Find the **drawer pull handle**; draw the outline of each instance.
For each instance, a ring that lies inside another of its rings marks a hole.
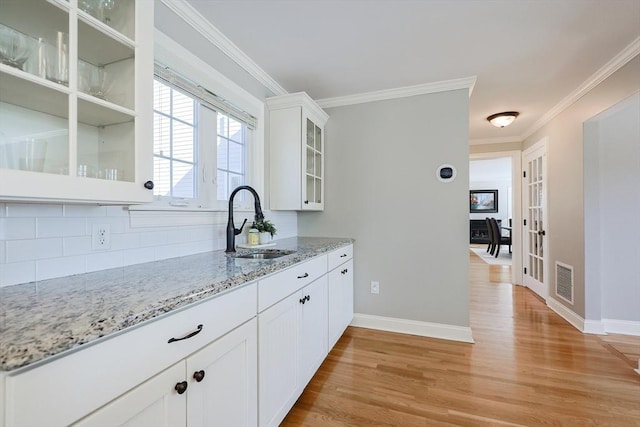
[[[185,381],[184,381],[176,384],[174,388],[177,392],[178,394],[182,394],[186,392],[188,385],[189,384]]]
[[[200,382],[204,379],[205,375],[205,371],[203,370],[198,371],[194,372],[193,377],[196,381],[196,382]]]
[[[343,254],[339,256],[342,258],[347,257],[347,254]]]
[[[298,301],[302,304],[305,304],[305,302],[310,300],[310,296],[308,295],[305,296]]]
[[[305,297],[308,302],[310,299],[310,295],[308,295]]]
[[[297,276],[298,279],[306,278],[310,276],[309,275],[308,273],[305,273],[301,276]]]
[[[348,269],[345,269],[340,272],[343,274],[343,275],[347,273],[348,271]]]
[[[185,336],[181,338],[172,338],[168,340],[168,343],[170,343],[183,340],[188,339],[196,335],[202,331],[203,327],[203,325],[201,324],[197,326],[197,330],[192,332]]]

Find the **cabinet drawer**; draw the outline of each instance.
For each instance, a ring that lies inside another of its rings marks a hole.
[[[295,265],[283,271],[266,278],[259,281],[258,286],[258,312],[261,312],[267,308],[310,283],[326,273],[327,259],[326,255],[322,255],[305,262]]]
[[[353,258],[353,245],[349,245],[344,247],[343,247],[333,251],[328,254],[328,272],[347,261]]]
[[[182,359],[255,316],[257,301],[256,282],[231,292],[184,309],[121,334],[31,369],[6,377],[7,402],[6,409],[7,427],[46,425],[51,427],[67,425],[91,412]],[[198,325],[202,325],[201,331],[187,339],[168,342],[171,338],[182,338],[198,330]]]

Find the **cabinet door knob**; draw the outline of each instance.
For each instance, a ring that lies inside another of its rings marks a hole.
[[[147,189],[152,190],[154,188],[154,184],[153,181],[148,181],[144,183],[144,187]]]
[[[186,392],[188,385],[189,384],[185,381],[181,381],[183,382],[178,382],[175,386],[175,390],[176,390],[178,394],[182,394]]]
[[[304,203],[305,204],[309,204],[309,200],[305,200]]]
[[[203,370],[198,371],[194,372],[193,377],[197,382],[201,382],[204,379],[205,375],[205,371]]]

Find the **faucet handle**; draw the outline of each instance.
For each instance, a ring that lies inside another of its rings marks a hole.
[[[234,231],[235,235],[239,235],[242,232],[243,228],[247,221],[247,219],[245,218],[240,228],[238,229],[234,229]]]

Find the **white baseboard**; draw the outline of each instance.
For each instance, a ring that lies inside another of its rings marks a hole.
[[[590,320],[586,319],[584,322],[584,327],[583,332],[589,334],[606,335],[605,327],[602,321],[594,320]]]
[[[441,324],[403,319],[385,317],[356,313],[351,323],[351,326],[415,335],[470,343],[474,343],[472,335],[472,331],[470,327],[464,327],[445,324]]]
[[[585,333],[585,320],[570,309],[565,306],[549,296],[546,301],[548,307],[559,315],[580,331]]]
[[[601,335],[605,335],[609,333],[627,335],[640,336],[640,322],[636,321],[630,321],[614,319],[590,320],[585,320],[570,309],[550,297],[547,300],[547,306],[579,330],[584,333]]]
[[[640,336],[640,322],[636,321],[631,321],[612,319],[601,319],[604,326],[604,330],[608,333],[611,333],[629,335]]]

